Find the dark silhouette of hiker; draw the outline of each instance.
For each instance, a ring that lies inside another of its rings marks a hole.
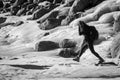
[[[105,60],[101,57],[99,55],[94,49],[94,48],[93,44],[95,40],[97,40],[99,36],[98,32],[94,26],[89,26],[82,21],[79,21],[79,30],[78,28],[79,32],[79,35],[83,35],[85,38],[82,44],[81,48],[78,52],[78,56],[74,59],[72,59],[79,62],[79,59],[87,48],[89,48],[92,53],[100,60],[98,63],[99,64],[103,63],[104,61]]]

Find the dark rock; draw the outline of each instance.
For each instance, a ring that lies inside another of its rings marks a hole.
[[[64,48],[60,51],[59,56],[66,58],[74,57],[77,56],[77,52],[76,54],[72,48]]]
[[[23,24],[25,22],[21,21],[16,22],[13,26],[18,26]]]
[[[36,50],[39,51],[44,51],[53,50],[59,48],[59,45],[57,43],[50,41],[42,41],[36,44]]]
[[[10,3],[15,3],[16,0],[10,0]]]
[[[11,10],[11,15],[16,15],[17,13],[20,9],[20,7],[19,6],[13,7],[12,5]]]
[[[7,18],[5,17],[0,17],[0,24],[5,22]]]
[[[4,3],[4,8],[9,8],[11,5],[8,3]]]
[[[22,5],[23,5],[29,1],[27,0],[16,0],[14,4],[12,5],[11,10],[11,15],[16,15],[17,12],[21,9]]]
[[[62,48],[75,48],[77,43],[74,41],[70,39],[65,39],[59,43],[59,46]]]
[[[102,2],[106,0],[90,0],[90,6],[87,6],[90,8],[97,5]]]
[[[0,8],[3,8],[4,4],[2,0],[0,2]]]
[[[33,18],[32,16],[31,20],[35,20],[38,19],[50,11],[51,10],[44,8],[42,8],[38,10],[33,13]]]
[[[27,13],[26,11],[26,15],[32,15],[32,11],[28,11]],[[28,18],[29,21],[29,19],[32,20],[32,16],[31,18]]]
[[[59,11],[49,11],[51,12],[47,13],[39,19],[38,18],[37,23],[42,23],[47,19],[52,18],[56,18],[58,15]]]
[[[11,58],[13,59],[9,59],[12,60],[16,60],[20,58]]]
[[[4,59],[0,57],[0,60]]]
[[[50,34],[49,32],[48,32],[43,35],[46,36]]]
[[[88,6],[89,2],[89,0],[75,0],[69,12],[69,16],[70,15],[74,14],[78,12],[84,11],[87,6]]]
[[[54,28],[60,25],[61,21],[60,19],[50,18],[48,18],[48,19],[39,25],[40,29],[45,30],[49,30]]]

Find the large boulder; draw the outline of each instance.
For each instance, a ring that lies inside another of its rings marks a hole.
[[[59,12],[58,10],[54,11],[51,11],[43,16],[37,20],[37,23],[43,23],[46,19],[51,18],[56,18]]]
[[[59,43],[59,46],[62,48],[75,48],[77,43],[73,40],[69,39],[65,39],[63,40]]]
[[[70,48],[64,48],[59,52],[59,56],[66,58],[74,57],[77,56],[77,53],[75,53],[74,49]]]
[[[31,20],[35,20],[38,19],[50,11],[51,10],[44,8],[40,8],[42,9],[39,9],[34,12],[32,17],[27,19]]]
[[[75,39],[76,40],[72,39],[65,39],[59,43],[59,45],[61,49],[60,54],[59,52],[59,56],[67,58],[72,57],[73,57],[77,56],[79,51],[80,51],[81,47],[81,43],[83,42],[83,39],[78,40],[80,39],[77,40]]]
[[[50,18],[46,19],[43,23],[39,24],[40,29],[45,30],[49,30],[54,28],[60,25],[61,21],[60,19],[53,18]]]
[[[89,4],[89,0],[75,0],[69,12],[69,15],[75,14],[77,12],[84,11],[85,9],[88,5]]]
[[[35,45],[35,50],[40,51],[44,51],[53,50],[59,48],[59,45],[57,43],[50,41],[42,41],[38,43]]]

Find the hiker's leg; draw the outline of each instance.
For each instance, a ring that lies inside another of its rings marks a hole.
[[[88,46],[91,52],[99,59],[101,63],[105,61],[104,60],[94,49],[93,42],[88,42]]]
[[[72,60],[79,62],[79,60],[82,55],[87,48],[88,46],[86,42],[87,41],[83,41],[81,48],[78,52],[78,53],[77,57]]]

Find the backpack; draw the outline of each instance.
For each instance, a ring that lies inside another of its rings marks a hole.
[[[90,28],[90,38],[93,40],[97,40],[99,36],[99,34],[95,27],[94,26],[90,26],[89,30]]]

